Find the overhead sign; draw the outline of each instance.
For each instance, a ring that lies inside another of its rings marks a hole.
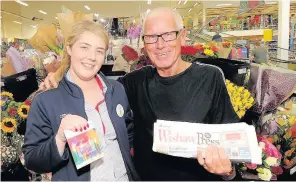
[[[266,0],[243,0],[241,1],[240,2],[240,7],[238,11],[239,14],[244,13],[261,5],[265,3]]]

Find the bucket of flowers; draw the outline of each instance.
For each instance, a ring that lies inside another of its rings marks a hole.
[[[257,138],[260,146],[262,150],[262,165],[258,165],[250,163],[239,163],[238,166],[238,170],[243,179],[256,180],[265,180],[263,181],[277,180],[277,175],[279,175],[283,173],[283,169],[280,165],[282,156],[278,149],[266,138],[258,135]]]
[[[12,93],[7,92],[3,91],[1,94],[1,170],[3,171],[10,170],[14,164],[18,161],[21,153],[21,147],[23,143],[24,137],[18,133],[19,126],[26,121],[27,116],[30,108],[30,101],[22,102],[18,102],[14,101]]]
[[[235,84],[228,80],[226,80],[226,87],[231,100],[231,102],[235,111],[239,117],[240,118],[241,118],[245,115],[246,111],[252,107],[254,103],[254,99],[249,91],[246,89],[244,87],[235,85]]]

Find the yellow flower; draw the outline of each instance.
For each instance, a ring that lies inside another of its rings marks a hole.
[[[243,95],[244,98],[249,98],[250,96],[250,92],[244,92]]]
[[[249,103],[246,103],[245,107],[247,108],[245,109],[250,109],[251,108],[253,104]]]
[[[16,120],[12,118],[4,118],[1,123],[1,128],[4,132],[8,133],[12,133],[14,130],[15,132],[15,130],[17,126],[16,125]]]
[[[278,163],[278,159],[274,157],[268,157],[265,159],[265,163],[269,166],[274,166]]]
[[[292,134],[291,130],[290,132],[289,130],[284,136],[285,139],[287,140],[291,138]]]
[[[243,92],[244,88],[243,87],[239,87],[237,91],[239,92]]]
[[[280,126],[286,125],[285,124],[285,123],[284,119],[280,118],[277,122],[279,125]]]
[[[296,117],[295,116],[291,116],[288,121],[290,125],[290,126],[294,125],[294,124],[296,121]]]
[[[291,148],[295,148],[296,146],[296,140],[294,140],[290,145]]]
[[[233,106],[233,107],[236,113],[238,110],[238,106]]]
[[[209,49],[211,47],[207,45],[203,45],[204,50],[205,49]]]
[[[242,118],[245,114],[245,111],[243,110],[239,110],[237,113],[237,115],[240,117],[238,118]]]
[[[250,97],[250,103],[252,103],[253,105],[254,99],[253,97],[252,97]]]
[[[257,169],[258,175],[258,177],[263,180],[266,181],[270,181],[271,177],[272,179],[272,174],[270,170],[266,168],[259,168]]]
[[[204,51],[204,55],[205,54],[209,56],[214,56],[214,52],[213,51],[209,49],[205,49]]]
[[[30,107],[31,106],[25,105],[21,105],[18,109],[17,111],[20,117],[24,119],[26,119],[27,118]]]
[[[6,96],[12,98],[13,98],[13,94],[9,92],[4,92],[6,91],[2,92],[1,93],[1,97]]]
[[[5,102],[1,100],[0,101],[0,105],[3,106]]]

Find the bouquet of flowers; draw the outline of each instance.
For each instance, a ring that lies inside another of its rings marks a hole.
[[[24,103],[20,102],[15,102],[13,98],[13,94],[8,92],[1,92],[1,149],[1,168],[4,170],[9,169],[11,165],[17,162],[21,153],[21,147],[23,143],[23,137],[17,131],[18,127],[26,120],[30,107],[31,102],[27,100]]]
[[[237,86],[229,81],[230,80],[226,80],[226,84],[227,90],[229,94],[231,101],[232,104],[235,111],[239,117],[240,118],[242,118],[245,114],[247,110],[251,108],[254,103],[254,99],[249,91],[243,87]]]
[[[230,48],[232,45],[232,43],[230,42],[222,42],[222,46],[225,48]]]
[[[191,46],[182,46],[181,51],[181,55],[189,55],[195,57],[211,57],[215,58],[218,57],[218,51],[219,51],[217,47],[213,44],[209,43],[210,44],[198,44]]]
[[[268,139],[261,136],[257,136],[258,141],[259,145],[262,149],[262,159],[263,163],[262,165],[258,165],[249,163],[242,163],[238,164],[239,168],[238,169],[241,175],[244,179],[263,180],[268,181],[277,179],[277,175],[283,174],[283,170],[280,165],[282,156],[280,152],[278,150]]]
[[[296,147],[296,116],[294,116],[283,114],[277,114],[274,116],[263,125],[261,130],[263,134],[269,134],[268,136],[268,140],[270,141],[276,146],[283,156],[282,165],[285,169],[291,169],[296,163],[296,151],[295,153]]]

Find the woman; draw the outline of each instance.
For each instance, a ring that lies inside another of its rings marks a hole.
[[[63,69],[59,72],[57,80],[62,80],[57,88],[40,94],[33,100],[27,122],[25,138],[23,149],[25,157],[25,166],[29,169],[39,173],[53,172],[52,181],[62,180],[65,181],[120,181],[137,180],[137,176],[130,157],[128,136],[125,123],[130,110],[124,88],[121,84],[116,81],[106,79],[103,74],[97,74],[103,64],[105,56],[109,43],[108,37],[102,26],[90,21],[84,21],[74,25],[72,31],[67,40],[64,53],[64,58],[62,63]],[[92,121],[99,136],[102,140],[103,146],[104,157],[77,171],[70,152],[64,134],[64,130],[83,131],[89,127],[88,121]]]

